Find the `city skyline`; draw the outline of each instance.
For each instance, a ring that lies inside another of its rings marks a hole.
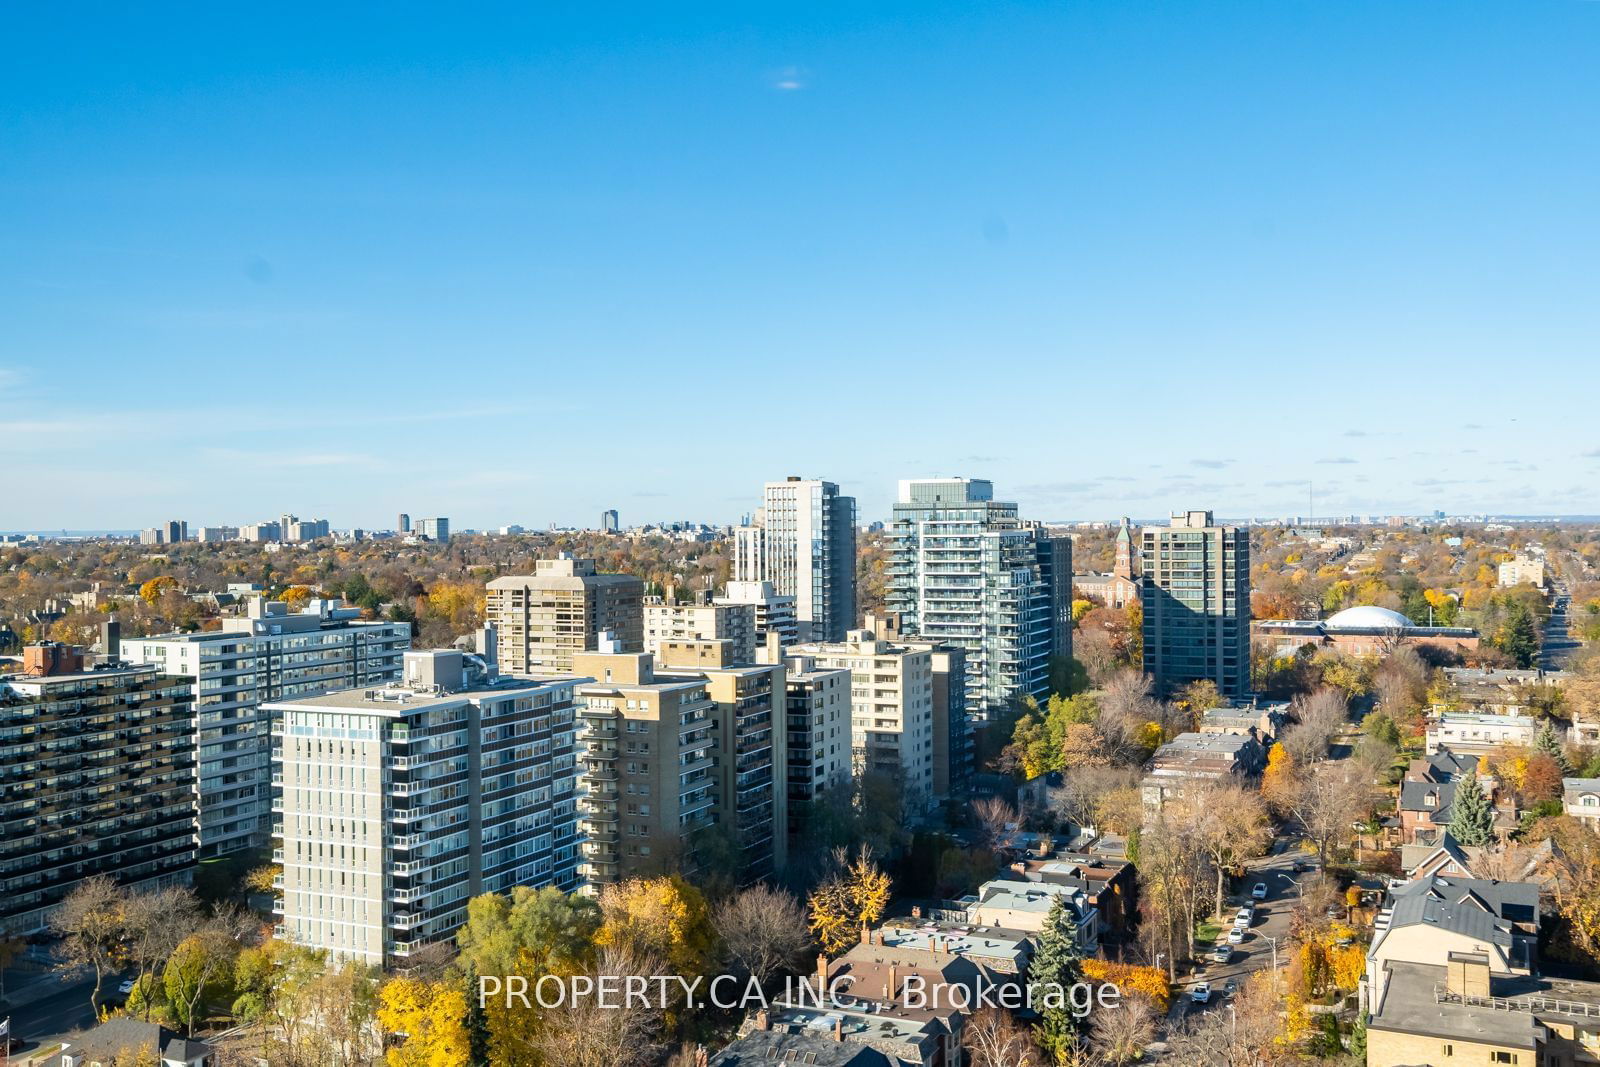
[[[626,22],[507,9],[374,25],[352,16],[237,24],[117,13],[74,27],[43,10],[19,12],[16,38],[30,44],[2,70],[5,226],[0,241],[0,432],[14,456],[52,471],[6,511],[8,528],[142,527],[163,514],[236,522],[289,505],[342,526],[388,524],[398,504],[480,528],[509,521],[587,526],[604,507],[637,517],[659,508],[730,522],[755,505],[751,487],[793,471],[836,481],[868,517],[885,517],[899,477],[988,477],[1029,515],[1067,519],[1214,507],[1220,514],[1300,514],[1314,480],[1319,514],[1406,511],[1589,514],[1600,443],[1575,404],[1597,381],[1591,341],[1600,323],[1582,265],[1600,233],[1589,199],[1600,147],[1577,120],[1600,101],[1597,4],[1217,5],[1199,11],[931,5],[850,13],[635,10]],[[644,430],[667,413],[740,445],[690,474]],[[475,445],[514,425],[535,465]]]

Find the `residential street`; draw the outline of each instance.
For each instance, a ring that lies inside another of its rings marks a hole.
[[[1268,897],[1257,904],[1256,917],[1243,943],[1235,946],[1234,958],[1227,965],[1210,963],[1195,977],[1183,983],[1175,993],[1174,1005],[1168,1016],[1169,1024],[1178,1022],[1192,1012],[1225,1011],[1230,999],[1221,990],[1230,978],[1241,986],[1255,971],[1271,967],[1273,960],[1273,939],[1280,954],[1285,952],[1291,906],[1298,892],[1292,880],[1307,876],[1293,873],[1292,864],[1297,857],[1314,864],[1314,856],[1299,852],[1296,846],[1298,836],[1278,836],[1269,855],[1248,864],[1249,872],[1229,899],[1233,911],[1248,901],[1251,886],[1260,881],[1268,883]],[[1197,981],[1209,981],[1213,991],[1210,1002],[1203,1006],[1190,1001],[1187,989]]]
[[[1554,594],[1551,614],[1545,625],[1544,639],[1539,658],[1539,668],[1546,670],[1559,670],[1564,668],[1569,657],[1579,644],[1569,633],[1569,617],[1570,599],[1566,584],[1558,579],[1551,583]]]

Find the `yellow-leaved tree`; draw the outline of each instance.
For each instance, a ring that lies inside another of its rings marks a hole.
[[[879,920],[887,907],[893,882],[876,864],[869,849],[863,846],[852,862],[842,849],[835,852],[835,873],[825,880],[808,898],[809,926],[827,953],[838,953],[857,937],[860,929]]]
[[[407,977],[396,977],[380,988],[377,1021],[386,1033],[405,1035],[404,1042],[386,1050],[385,1061],[388,1067],[470,1067],[470,1039],[465,1023],[468,1013],[467,997],[459,988],[442,983],[430,983]]]
[[[648,879],[633,879],[604,888],[599,899],[603,921],[595,938],[596,946],[620,948],[641,958],[654,957],[664,960],[676,975],[691,977],[708,974],[715,961],[717,941],[708,906],[701,892],[678,875]]]

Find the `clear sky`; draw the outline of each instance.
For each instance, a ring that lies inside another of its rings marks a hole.
[[[614,506],[628,523],[668,517],[729,521],[756,504],[760,482],[790,474],[832,478],[858,495],[864,521],[885,516],[897,478],[941,474],[987,477],[1033,517],[1069,520],[1207,506],[1227,515],[1304,513],[1311,479],[1321,512],[1416,511],[1595,512],[1600,455],[1600,3],[1593,0],[1227,0],[914,3],[267,5],[248,15],[208,5],[10,4],[0,42],[0,441],[11,491],[0,497],[0,529],[241,523],[286,511],[387,528],[396,512],[450,515],[456,526],[586,524]]]

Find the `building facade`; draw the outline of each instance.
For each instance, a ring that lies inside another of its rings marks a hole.
[[[763,504],[753,524],[735,530],[734,578],[739,581],[770,582],[778,595],[793,597],[801,640],[840,640],[856,623],[856,510],[854,497],[842,496],[836,483],[792,477],[764,485]]]
[[[351,689],[269,705],[273,714],[277,861],[282,863],[281,936],[346,959],[392,966],[427,942],[448,940],[464,922],[470,897],[520,886],[579,889],[574,680],[498,677],[487,640],[483,656],[456,651],[407,652],[399,685]]]
[[[450,540],[450,528],[449,519],[445,517],[432,517],[417,520],[417,532],[424,538],[431,541],[443,543]]]
[[[1142,529],[1142,592],[1144,668],[1161,692],[1171,692],[1194,680],[1212,680],[1224,697],[1239,698],[1250,691],[1250,551],[1246,528],[1216,525],[1210,511],[1191,511],[1173,516],[1169,527],[1149,527]]]
[[[758,646],[766,646],[769,633],[776,634],[781,645],[786,647],[799,640],[799,629],[795,611],[795,597],[778,595],[770,581],[729,581],[723,595],[712,601],[718,605],[748,605],[753,608],[755,637]]]
[[[785,658],[787,749],[785,763],[789,841],[791,849],[803,840],[813,808],[830,792],[849,789],[852,773],[851,672],[845,669],[820,667],[811,656],[798,655]]]
[[[600,650],[576,656],[576,670],[589,678],[577,687],[584,724],[581,779],[586,878],[595,885],[666,871],[693,873],[701,868],[702,833],[718,827],[739,856],[737,878],[749,882],[772,874],[787,858],[787,799],[781,770],[785,765],[783,665],[734,665],[727,641],[669,641],[663,645],[659,667],[653,654],[620,652],[609,638]]]
[[[733,662],[746,664],[755,663],[757,642],[756,609],[753,604],[675,604],[652,602],[644,606],[644,651],[659,655],[665,642],[688,640],[728,640],[733,647]]]
[[[154,667],[115,664],[86,670],[78,650],[56,645],[24,649],[24,673],[0,677],[0,934],[23,935],[43,931],[52,912],[72,890],[91,876],[107,875],[122,885],[146,889],[189,882],[196,859],[194,696],[190,679],[164,675]]]
[[[851,736],[853,772],[891,776],[899,783],[908,811],[924,811],[934,797],[934,724],[935,710],[933,653],[926,648],[912,648],[883,641],[865,631],[851,631],[846,641],[833,643],[800,643],[789,650],[791,655],[807,657],[818,667],[851,671]]]
[[[994,501],[992,483],[978,479],[951,478],[901,481],[890,530],[887,607],[901,617],[907,633],[965,652],[967,707],[976,714],[988,715],[1024,696],[1042,698],[1048,694],[1052,656],[1070,655],[1071,539],[1050,537],[1041,527],[1021,521],[1015,504]]]
[[[266,703],[354,687],[383,684],[399,679],[403,654],[410,644],[411,626],[406,622],[361,620],[359,609],[343,607],[338,600],[311,600],[300,612],[290,612],[284,603],[251,599],[245,617],[221,619],[222,629],[121,640],[119,653],[130,662],[154,665],[165,674],[190,678],[198,725],[199,842],[203,858],[265,845],[268,833],[271,738]]]
[[[486,616],[498,633],[500,666],[508,673],[520,675],[572,673],[575,654],[597,649],[601,633],[612,633],[625,652],[643,651],[643,581],[630,575],[596,573],[594,561],[563,554],[555,559],[537,561],[534,576],[503,576],[487,583]]]

